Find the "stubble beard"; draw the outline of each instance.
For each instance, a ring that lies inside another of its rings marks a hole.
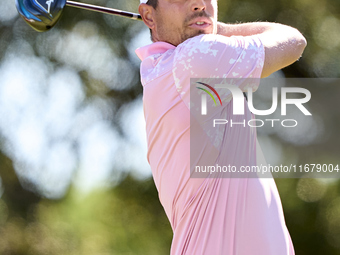
[[[181,39],[181,43],[191,38],[202,34],[206,34],[207,33],[203,30],[198,30],[194,31],[194,33],[188,33],[190,32],[184,33],[182,34]]]
[[[181,38],[181,42],[183,42],[186,40],[199,35],[204,34],[212,34],[214,33],[213,29],[211,32],[207,32],[206,30],[196,30],[192,33],[188,32],[183,34]],[[185,19],[183,27],[187,28],[191,21],[196,18],[201,17],[205,17],[210,19],[213,20],[212,17],[205,12],[203,11],[204,12],[197,13]],[[214,26],[213,23],[212,26]]]
[[[189,26],[190,22],[194,19],[200,17],[206,17],[212,20],[212,17],[205,12],[201,12],[193,15],[185,19],[183,23],[183,30],[176,34],[181,35],[177,38],[174,38],[170,36],[169,35],[169,29],[164,26],[159,26],[158,28],[158,32],[163,41],[167,42],[176,46],[193,37],[203,34],[212,34],[214,33],[213,29],[210,33],[205,30],[201,30],[191,29]],[[159,24],[165,24],[163,18],[162,20],[162,16],[160,16]],[[212,26],[214,26],[213,23]]]

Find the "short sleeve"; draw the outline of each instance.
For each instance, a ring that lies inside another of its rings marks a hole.
[[[183,101],[189,102],[189,98],[184,98],[189,96],[190,82],[190,78],[200,78],[204,79],[215,78],[221,78],[244,79],[250,78],[255,79],[261,77],[264,61],[264,47],[261,41],[256,35],[243,37],[239,36],[226,37],[221,35],[206,34],[197,36],[187,40],[176,47],[173,65],[173,74],[177,90],[181,94]],[[251,83],[240,82],[238,85],[242,91],[247,92],[248,87],[252,87],[252,91],[256,91],[259,82]]]

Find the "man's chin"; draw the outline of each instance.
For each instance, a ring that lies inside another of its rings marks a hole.
[[[182,42],[186,41],[186,40],[194,37],[197,36],[204,34],[213,34],[213,31],[205,30],[196,30],[195,33],[191,33],[190,35],[186,34],[182,39]]]
[[[197,30],[197,32],[195,36],[203,34],[213,34],[213,31],[210,29],[203,29],[201,30]]]

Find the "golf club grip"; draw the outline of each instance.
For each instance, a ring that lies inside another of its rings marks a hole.
[[[108,7],[97,6],[89,4],[71,1],[67,1],[66,4],[68,6],[94,11],[108,14],[121,16],[136,20],[142,20],[141,16],[139,14],[123,11],[115,9],[107,8]]]

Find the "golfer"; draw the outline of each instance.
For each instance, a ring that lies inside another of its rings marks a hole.
[[[140,70],[143,89],[143,103],[146,125],[148,148],[147,158],[150,164],[161,203],[174,231],[170,255],[294,255],[293,244],[285,223],[281,201],[274,180],[269,178],[190,178],[190,113],[189,108],[190,78],[259,78],[266,77],[278,70],[291,64],[300,58],[306,45],[306,39],[294,28],[277,23],[259,22],[233,25],[217,22],[217,0],[140,0],[139,12],[151,32],[152,44],[138,49],[136,53],[142,61]],[[231,128],[226,125],[220,139],[222,145],[216,161],[241,165],[257,165],[259,158],[256,133],[252,127],[240,128]],[[215,155],[215,148],[207,143],[202,150],[202,158],[210,153]],[[232,102],[223,106],[226,113],[232,112]],[[246,108],[246,116],[253,117]],[[240,87],[246,93],[247,87]],[[254,84],[253,91],[257,88]]]

